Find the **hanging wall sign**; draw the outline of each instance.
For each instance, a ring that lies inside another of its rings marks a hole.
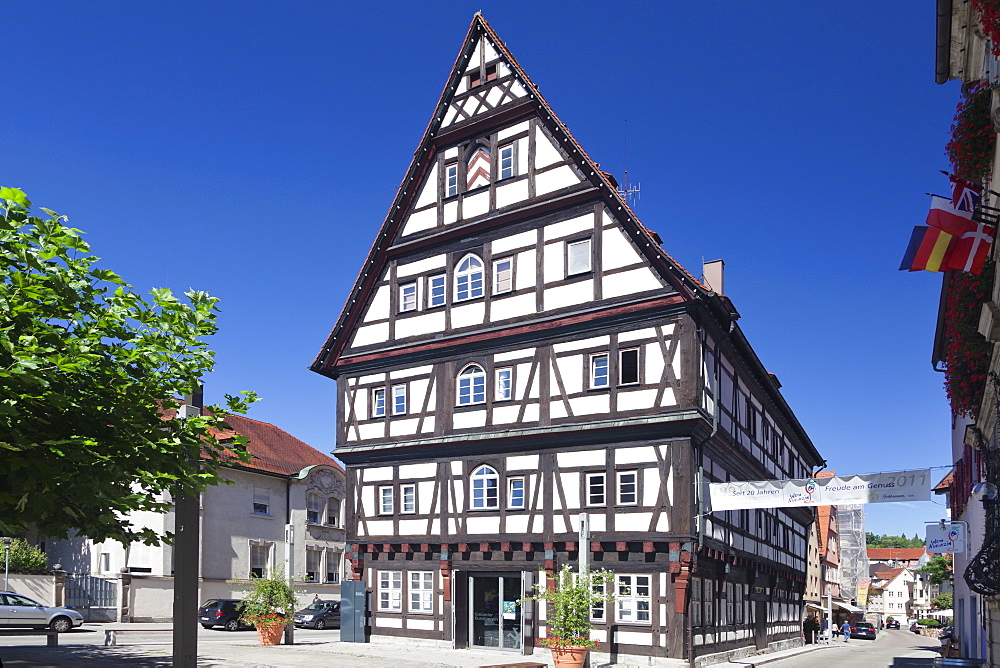
[[[814,506],[914,501],[929,501],[931,492],[929,469],[825,478],[732,482],[720,483],[706,483],[707,492],[705,496],[709,511],[735,510],[739,509]]]
[[[931,524],[926,527],[926,552],[931,553],[964,553],[966,549],[966,535],[964,523],[945,523],[944,525],[938,524]]]

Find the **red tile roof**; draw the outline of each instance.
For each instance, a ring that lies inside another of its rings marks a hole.
[[[244,463],[235,462],[239,467],[284,475],[293,475],[310,466],[325,464],[343,470],[342,466],[334,459],[272,424],[238,415],[230,415],[225,418],[231,429],[215,433],[216,438],[224,444],[235,432],[248,438],[247,450],[254,456],[251,461]],[[164,420],[173,419],[176,410],[172,408],[162,411]]]
[[[954,470],[950,470],[945,476],[932,490],[936,493],[946,493],[949,491],[954,479]]]
[[[875,578],[882,580],[890,581],[897,577],[898,575],[906,570],[905,568],[897,568],[893,569],[890,569],[876,573]]]
[[[324,464],[343,470],[342,466],[331,457],[319,451],[272,424],[237,415],[232,415],[225,418],[232,430],[248,438],[248,451],[254,456],[251,462],[241,465],[247,468],[286,475],[296,474],[306,467]]]
[[[925,553],[925,548],[868,548],[867,553],[869,560],[880,561],[898,560],[909,561],[915,561],[920,559]]]

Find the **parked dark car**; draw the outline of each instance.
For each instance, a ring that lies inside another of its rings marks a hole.
[[[889,620],[886,624],[885,629],[900,629],[900,624],[898,620],[892,619],[894,620]]]
[[[919,634],[922,627],[915,621],[910,624],[909,630],[915,634]]]
[[[340,602],[328,601],[317,601],[293,614],[293,624],[297,627],[302,627],[318,629],[331,628],[340,628]]]
[[[239,611],[242,601],[234,599],[209,599],[199,609],[198,615],[199,623],[206,629],[221,625],[226,631],[235,631],[241,629],[249,629],[254,627],[245,624],[239,620]]]
[[[851,624],[851,638],[859,638],[876,640],[877,632],[872,624],[865,622],[856,622]]]

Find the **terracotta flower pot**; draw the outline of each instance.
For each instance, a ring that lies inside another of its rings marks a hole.
[[[582,668],[585,662],[589,651],[589,647],[571,646],[555,646],[550,648],[556,668]]]
[[[276,625],[278,626],[266,627],[258,627],[257,631],[259,639],[261,645],[277,645],[280,643],[284,630],[284,625]]]

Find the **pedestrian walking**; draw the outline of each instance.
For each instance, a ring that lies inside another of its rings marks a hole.
[[[849,621],[845,620],[840,630],[844,637],[844,642],[846,643],[849,641],[851,633],[851,626]]]

